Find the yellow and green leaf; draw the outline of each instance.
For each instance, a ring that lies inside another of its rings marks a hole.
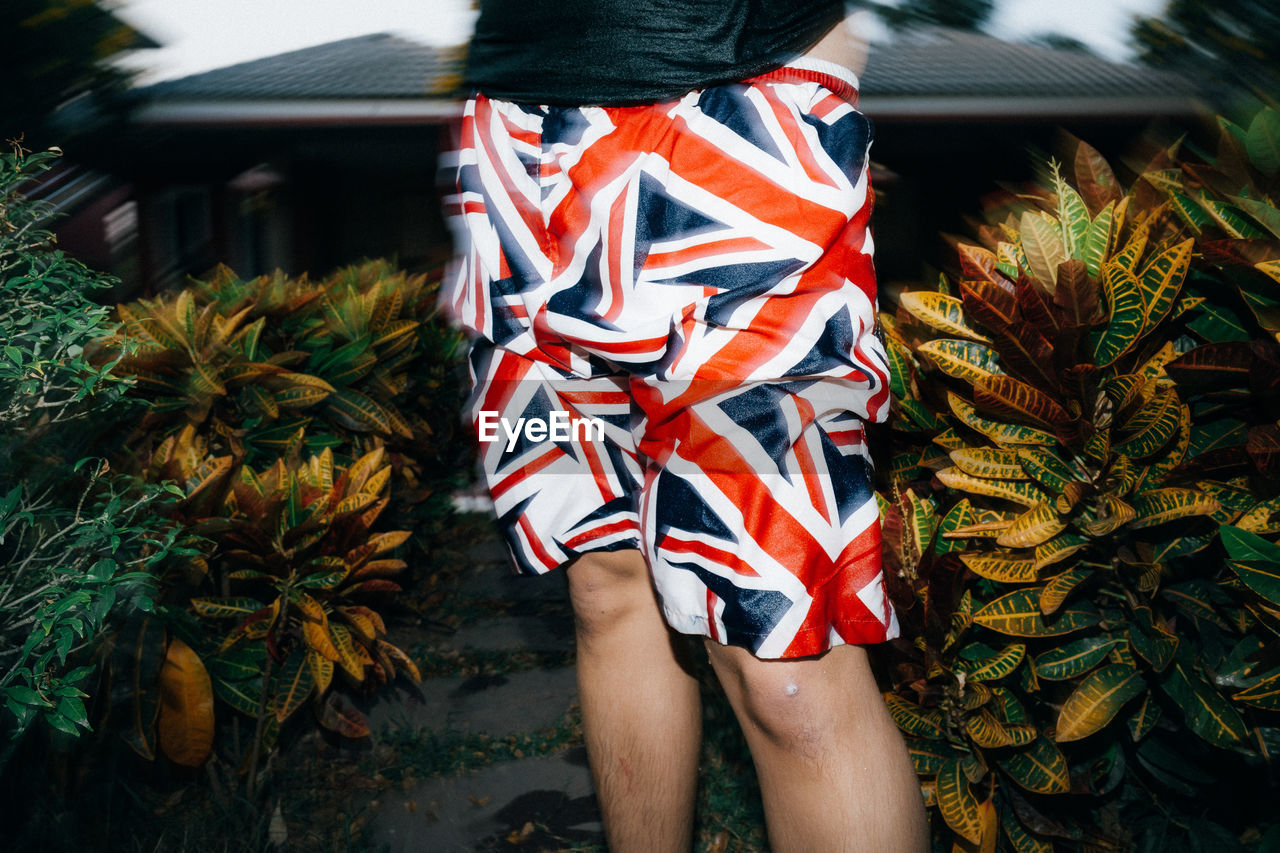
[[[915,772],[920,776],[927,776],[937,774],[948,760],[955,760],[955,751],[944,743],[939,741],[922,740],[917,738],[907,737],[906,742],[909,755]]]
[[[922,738],[934,740],[942,738],[942,731],[934,713],[924,711],[914,704],[892,693],[885,693],[884,698],[891,716],[898,728],[907,734]]]
[[[1145,308],[1144,329],[1149,330],[1155,327],[1168,315],[1176,300],[1189,267],[1195,239],[1188,239],[1166,249],[1147,262],[1138,274]]]
[[[1261,681],[1234,695],[1234,700],[1272,711],[1280,710],[1280,671],[1275,671]]]
[[[330,625],[332,637],[332,643],[337,652],[336,661],[347,674],[357,682],[364,681],[364,665],[360,659],[349,629],[346,625]]]
[[[1144,697],[1138,708],[1127,722],[1131,737],[1134,742],[1139,741],[1151,731],[1161,714],[1161,709],[1152,692],[1148,692]]]
[[[1280,496],[1256,504],[1243,513],[1235,522],[1235,526],[1244,531],[1255,534],[1272,534],[1280,532]]]
[[[980,577],[1003,583],[1029,583],[1035,581],[1037,574],[1034,561],[1027,559],[1019,559],[1006,554],[986,552],[973,552],[959,555],[961,560],[969,570]]]
[[[971,682],[977,682],[998,680],[1013,672],[1025,657],[1026,647],[1024,643],[1013,643],[994,656],[979,659],[970,663],[966,666],[966,681]]]
[[[330,635],[328,619],[322,605],[308,594],[300,593],[294,603],[299,612],[303,637],[308,647],[314,650],[328,660],[335,661],[339,660],[339,654]]]
[[[1068,522],[1057,511],[1054,506],[1046,502],[1040,502],[1018,517],[996,540],[999,546],[1014,548],[1030,548],[1038,546],[1052,539],[1066,529]]]
[[[1054,737],[1059,742],[1078,740],[1093,734],[1105,727],[1126,703],[1146,690],[1146,683],[1139,671],[1123,664],[1110,664],[1088,674],[1066,699],[1059,714]]]
[[[988,711],[984,710],[980,712],[968,714],[964,719],[965,730],[974,743],[985,749],[993,749],[1013,745],[1013,739],[1002,723]]]
[[[1179,645],[1178,637],[1169,631],[1156,616],[1151,607],[1144,605],[1139,605],[1131,608],[1131,619],[1127,631],[1130,645],[1133,651],[1149,663],[1155,671],[1162,672],[1172,660]]]
[[[1109,201],[1106,205],[1090,223],[1078,248],[1077,257],[1084,262],[1090,276],[1096,279],[1099,275],[1108,250],[1114,217],[1114,201]]]
[[[996,352],[986,345],[973,341],[950,339],[935,339],[917,346],[916,352],[924,356],[940,370],[953,377],[972,383],[983,377],[1003,373]]]
[[[313,650],[308,649],[306,656],[307,664],[311,670],[317,696],[323,695],[331,683],[334,671],[334,662]]]
[[[1020,464],[1026,474],[1054,492],[1060,492],[1068,482],[1075,480],[1077,475],[1066,462],[1050,449],[1043,447],[1020,447],[1015,449]]]
[[[362,393],[349,388],[343,388],[333,393],[327,398],[326,403],[329,411],[341,423],[348,428],[357,431],[373,431],[387,434],[391,433],[391,426],[382,407],[378,403]]]
[[[1031,272],[1044,286],[1051,294],[1056,286],[1058,265],[1069,259],[1064,243],[1062,229],[1054,218],[1040,211],[1024,211],[1019,223],[1021,248]]]
[[[295,649],[283,662],[277,676],[272,706],[277,720],[283,723],[303,704],[313,691],[316,685],[312,669],[306,661],[312,652]]]
[[[1143,329],[1145,308],[1140,283],[1136,275],[1118,265],[1108,264],[1103,277],[1103,287],[1108,307],[1108,324],[1097,344],[1094,351],[1095,362],[1100,366],[1109,365],[1133,347],[1140,337]]]
[[[1139,459],[1149,457],[1167,446],[1178,434],[1185,407],[1171,387],[1159,393],[1126,423],[1122,425],[1124,431],[1115,442],[1115,452]]]
[[[973,844],[977,844],[981,841],[983,832],[983,823],[978,801],[969,788],[969,783],[958,761],[948,761],[938,773],[936,793],[940,812],[945,822],[952,831]]]
[[[1248,737],[1245,723],[1236,710],[1200,672],[1187,651],[1180,649],[1160,686],[1182,711],[1188,727],[1206,741],[1219,747],[1231,748],[1243,742]]]
[[[962,472],[977,477],[988,479],[1008,479],[1015,480],[1028,479],[1020,461],[1018,451],[1005,449],[966,447],[950,451],[949,457]]]
[[[952,535],[955,531],[972,523],[973,514],[970,502],[966,499],[961,499],[948,512],[939,523],[934,547],[935,553],[941,554],[964,549],[964,545],[960,538]]]
[[[1070,533],[1062,533],[1056,537],[1036,547],[1035,560],[1037,570],[1056,564],[1070,557],[1088,545],[1090,540],[1084,537]]]
[[[1048,794],[1061,794],[1070,791],[1070,777],[1066,759],[1057,745],[1045,737],[1037,737],[1027,749],[1021,750],[998,762],[999,766],[1019,785],[1033,792]]]
[[[1103,634],[1079,639],[1043,652],[1035,659],[1034,669],[1038,677],[1048,680],[1067,680],[1083,674],[1092,669],[1104,659],[1113,648],[1122,642]]]
[[[948,392],[948,399],[951,410],[962,423],[1002,446],[1013,445],[1051,446],[1057,444],[1057,439],[1052,433],[1019,424],[1009,424],[982,417],[973,406],[954,393]]]
[[[900,307],[913,317],[927,325],[942,332],[989,344],[990,339],[966,325],[962,304],[960,299],[932,291],[909,291],[901,294],[899,300]]]
[[[1104,495],[1098,503],[1078,525],[1082,532],[1095,537],[1104,536],[1132,522],[1137,516],[1136,509],[1112,495]]]
[[[975,623],[1003,634],[1021,637],[1046,637],[1068,634],[1097,624],[1100,617],[1095,611],[1083,608],[1063,610],[1050,620],[1045,619],[1039,608],[1040,587],[1027,587],[1001,596],[980,609],[973,617]]]
[[[1063,572],[1049,579],[1042,591],[1039,603],[1041,612],[1046,615],[1056,612],[1063,604],[1072,591],[1083,581],[1092,575],[1094,569],[1086,567],[1077,567]]]
[[[243,618],[261,609],[264,605],[259,600],[247,597],[199,597],[191,599],[192,608],[198,615],[210,618]]]
[[[294,386],[276,392],[272,398],[275,405],[288,409],[297,409],[309,407],[323,401],[329,396],[330,392],[320,388],[309,386]]]
[[[1000,498],[1018,503],[1028,507],[1033,507],[1047,499],[1045,493],[1027,481],[991,480],[970,476],[953,467],[940,470],[936,475],[943,484],[955,490],[977,495]]]

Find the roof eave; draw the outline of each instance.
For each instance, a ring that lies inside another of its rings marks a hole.
[[[408,125],[439,124],[461,116],[462,102],[443,98],[389,98],[385,99],[318,99],[180,100],[153,101],[136,109],[133,120],[144,126],[239,128]],[[1084,119],[1151,119],[1161,117],[1191,116],[1205,112],[1207,106],[1196,98],[1183,95],[1070,96],[912,96],[866,94],[861,99],[861,109],[875,120],[920,122],[943,121],[1010,121]]]
[[[139,107],[132,116],[135,122],[143,126],[228,128],[313,127],[344,125],[368,126],[438,124],[462,115],[461,101],[442,98],[387,98],[383,99],[264,99],[242,100],[175,100],[153,101]]]
[[[1010,121],[1084,119],[1152,119],[1162,117],[1191,116],[1203,113],[1208,107],[1197,98],[1185,95],[1065,96],[971,96],[937,95],[933,96],[883,95],[868,93],[861,97],[860,109],[877,121],[893,120],[919,122],[940,121]]]

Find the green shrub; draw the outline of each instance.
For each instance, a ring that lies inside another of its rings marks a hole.
[[[362,717],[333,687],[372,689],[404,672],[416,680],[416,665],[388,640],[379,608],[403,591],[391,577],[408,568],[393,552],[406,548],[411,536],[400,524],[421,531],[423,519],[446,517],[453,484],[468,472],[466,444],[459,430],[461,336],[435,317],[435,284],[378,262],[366,262],[318,283],[277,275],[242,281],[225,268],[177,293],[117,306],[123,329],[104,351],[122,351],[116,373],[135,377],[149,408],[130,444],[130,464],[152,482],[176,481],[183,493],[174,517],[207,541],[203,555],[165,574],[159,626],[140,626],[112,674],[118,681],[134,683],[124,731],[127,742],[148,759],[159,749],[178,763],[198,765],[215,750],[215,701],[251,719],[255,732],[241,761],[252,765],[260,751],[273,747],[283,724],[310,701],[319,724],[350,737],[368,734]]]
[[[92,668],[90,659],[109,615],[122,604],[143,609],[150,607],[148,571],[168,554],[174,535],[154,512],[167,499],[158,487],[147,488],[112,472],[104,461],[112,428],[126,421],[132,408],[122,398],[132,383],[110,372],[111,364],[95,366],[85,357],[85,346],[113,330],[107,311],[90,298],[114,282],[56,250],[46,225],[48,210],[22,196],[21,184],[48,168],[57,152],[28,155],[20,151],[0,157],[0,697],[8,712],[2,729],[17,737],[39,716],[54,728],[73,735],[89,726],[83,687]]]
[[[1204,813],[1247,809],[1235,776],[1254,779],[1280,743],[1280,583],[1277,579],[1280,488],[1280,347],[1276,346],[1280,212],[1276,207],[1280,116],[1267,110],[1247,132],[1227,126],[1219,155],[1208,159],[1163,152],[1126,193],[1099,154],[1081,143],[1073,161],[1074,187],[1052,162],[1044,183],[991,212],[979,245],[959,245],[957,280],[902,295],[897,317],[885,316],[895,400],[895,451],[881,499],[893,592],[914,647],[901,646],[888,706],[907,740],[928,800],[960,844],[1034,852],[1096,845],[1175,849],[1235,838]]]

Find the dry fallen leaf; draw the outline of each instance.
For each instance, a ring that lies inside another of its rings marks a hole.
[[[535,826],[532,822],[528,822],[518,831],[514,831],[507,836],[506,841],[511,844],[522,844],[530,838],[536,830]]]

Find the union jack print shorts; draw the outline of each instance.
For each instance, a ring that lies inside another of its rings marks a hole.
[[[695,91],[677,100],[636,107],[546,107],[474,97],[466,107],[457,165],[458,195],[450,201],[463,242],[459,270],[443,297],[448,310],[476,335],[471,362],[474,391],[471,404],[488,485],[519,571],[542,574],[591,551],[641,548],[668,621],[675,630],[742,647],[765,659],[816,655],[837,644],[883,642],[899,631],[881,576],[879,520],[862,424],[884,420],[889,402],[887,359],[876,336],[868,173],[869,123],[856,109],[856,78],[837,66],[803,60],[746,82]]]

